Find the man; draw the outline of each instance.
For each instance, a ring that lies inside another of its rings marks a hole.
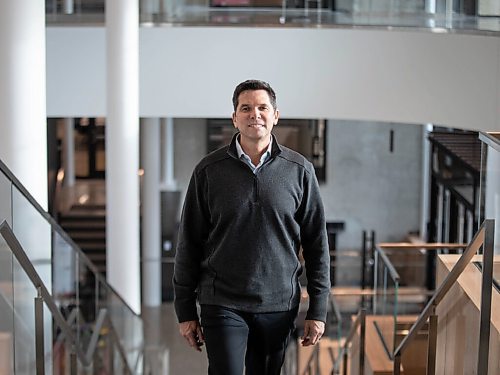
[[[299,259],[299,250],[302,245],[308,284],[309,306],[305,322],[302,346],[315,345],[324,333],[329,289],[329,259],[325,219],[317,181],[312,164],[301,155],[279,144],[271,132],[279,118],[275,92],[268,83],[250,79],[237,85],[233,95],[233,123],[239,132],[233,137],[231,144],[206,156],[195,168],[186,195],[179,232],[174,274],[175,306],[181,334],[195,350],[201,351],[200,346],[206,343],[210,374],[241,375],[245,366],[246,374],[258,375],[279,374],[300,301],[300,287],[298,278],[302,271]],[[201,324],[198,318],[196,299],[201,306]]]

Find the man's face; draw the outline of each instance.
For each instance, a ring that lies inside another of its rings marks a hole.
[[[267,91],[263,90],[248,90],[243,92],[239,95],[238,102],[238,106],[232,116],[233,124],[240,132],[242,142],[248,141],[253,143],[269,139],[272,128],[277,124],[279,116],[279,111],[274,109],[271,103]]]

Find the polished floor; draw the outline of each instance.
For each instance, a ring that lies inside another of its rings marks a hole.
[[[168,358],[164,371],[164,375],[196,375],[207,374],[208,364],[204,347],[201,353],[196,351],[188,346],[184,338],[180,336],[174,310],[173,303],[165,303],[158,307],[143,307],[142,312],[145,328],[145,338],[148,346],[165,348]]]

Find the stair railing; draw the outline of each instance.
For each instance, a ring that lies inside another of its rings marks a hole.
[[[36,363],[36,375],[45,375],[44,325],[43,310],[43,305],[47,306],[57,326],[62,331],[62,335],[61,339],[65,338],[71,345],[70,360],[70,375],[77,375],[77,364],[76,359],[78,358],[85,367],[89,367],[94,364],[93,359],[96,353],[99,336],[102,328],[107,327],[110,331],[111,342],[117,348],[124,366],[124,374],[133,374],[129,366],[124,349],[117,335],[106,309],[101,309],[98,316],[87,351],[84,353],[82,349],[78,344],[77,338],[74,334],[70,325],[76,318],[76,314],[70,315],[69,322],[63,317],[50,293],[20,244],[8,223],[4,220],[0,225],[0,233],[17,261],[24,271],[37,291],[37,297],[35,297],[35,341]]]
[[[427,374],[434,375],[436,371],[437,320],[436,308],[452,287],[475,255],[479,253],[480,248],[482,247],[483,264],[481,294],[480,323],[477,374],[488,374],[489,343],[490,331],[491,307],[493,272],[494,232],[495,220],[486,219],[483,223],[471,242],[467,247],[451,271],[436,290],[417,320],[411,328],[408,334],[402,341],[396,349],[394,353],[394,367],[393,374],[399,375],[402,355],[429,319],[429,340],[427,362]]]
[[[365,352],[365,342],[366,320],[366,309],[362,307],[359,311],[353,324],[336,359],[334,360],[333,365],[332,374],[339,374],[340,369],[340,365],[343,364],[343,375],[348,375],[348,360],[349,348],[351,345],[353,339],[357,333],[359,327],[360,330],[359,335],[359,374],[364,374]]]
[[[422,303],[427,302],[435,291],[427,289],[429,284],[428,275],[422,278],[420,288],[411,288],[415,285],[410,285],[412,280],[407,280],[408,276],[405,271],[397,268],[398,263],[389,257],[388,251],[398,250],[392,253],[394,255],[401,255],[412,251],[427,252],[427,263],[430,255],[435,258],[435,252],[441,249],[458,250],[466,248],[467,244],[441,243],[380,243],[375,246],[374,267],[374,278],[373,315],[380,315],[380,318],[376,318],[374,322],[375,327],[389,358],[393,361],[397,340],[397,327],[398,317],[405,309],[401,307],[404,303],[403,297],[425,297]],[[388,315],[392,316],[391,322],[386,318]],[[408,266],[409,262],[405,262],[402,266]],[[419,308],[418,313],[421,312]]]
[[[44,255],[47,259],[42,259],[43,265],[50,263],[45,269],[58,269],[51,274],[55,285],[55,279],[61,275],[61,262],[63,257],[67,257],[71,263],[71,280],[65,280],[64,287],[69,291],[64,295],[54,291],[52,298],[58,302],[62,301],[61,297],[67,299],[68,297],[76,300],[77,305],[83,301],[82,307],[86,307],[84,299],[83,288],[88,285],[83,286],[79,283],[83,270],[87,272],[90,279],[95,282],[90,298],[97,308],[92,313],[98,315],[97,307],[104,305],[107,309],[107,314],[114,327],[122,345],[125,349],[129,367],[134,368],[139,360],[144,357],[144,350],[143,325],[142,319],[123,299],[98,271],[95,266],[48,212],[47,213],[0,159],[0,187],[3,193],[1,210],[7,208],[7,212],[0,211],[0,221],[6,219],[9,223],[14,234],[22,243],[30,262],[34,262],[35,267],[39,268],[39,257],[31,259],[32,254],[43,250]],[[35,242],[30,238],[31,242],[24,242],[26,234],[39,231],[43,235],[42,242],[38,238]],[[51,257],[51,253],[55,254],[56,250],[62,250],[57,256]],[[24,220],[25,211],[29,216],[29,220]],[[33,231],[26,226],[33,225]],[[46,274],[47,281],[52,277]],[[54,268],[55,262],[59,264]],[[101,300],[102,295],[105,299]]]

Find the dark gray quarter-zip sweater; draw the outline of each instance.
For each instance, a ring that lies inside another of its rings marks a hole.
[[[206,156],[195,168],[186,195],[179,231],[174,273],[175,307],[179,322],[198,319],[196,303],[217,305],[253,313],[287,311],[297,306],[300,300],[300,289],[298,278],[302,271],[299,259],[299,250],[302,245],[308,283],[309,307],[306,319],[326,321],[327,303],[330,285],[329,280],[329,257],[324,213],[318,185],[312,164],[301,155],[277,143],[273,136],[271,156],[259,170],[254,174],[248,165],[238,158],[235,143],[236,135],[230,145],[220,149]]]

